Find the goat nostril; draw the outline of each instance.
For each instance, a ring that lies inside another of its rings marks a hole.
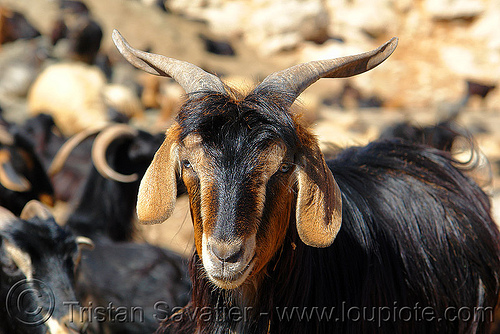
[[[224,260],[225,262],[229,263],[233,263],[237,262],[242,256],[243,254],[243,250],[241,247],[237,252],[231,255]]]
[[[220,261],[228,263],[234,263],[236,262],[242,257],[243,253],[243,248],[239,245],[235,246],[227,245],[214,244],[210,247],[212,252]]]

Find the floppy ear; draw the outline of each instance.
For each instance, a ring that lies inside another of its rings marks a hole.
[[[29,220],[33,218],[34,217],[38,217],[43,220],[54,219],[54,218],[51,212],[47,207],[47,206],[36,200],[30,200],[25,206],[22,211],[20,215],[20,218],[24,220]]]
[[[296,213],[296,223],[299,236],[304,243],[310,246],[317,247],[327,247],[332,244],[341,226],[342,216],[342,203],[340,190],[330,171],[318,146],[314,144],[313,149],[305,152],[302,158],[301,166],[298,169],[298,191]]]
[[[142,223],[149,224],[154,224],[161,223],[170,217],[174,209],[177,194],[176,173],[179,168],[177,139],[178,127],[174,126],[167,131],[166,138],[159,149],[156,153],[140,184],[138,195],[137,212],[138,218]]]

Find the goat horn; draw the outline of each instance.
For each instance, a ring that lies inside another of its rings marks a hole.
[[[47,220],[53,218],[52,214],[48,208],[43,204],[40,202],[36,200],[30,200],[25,206],[22,211],[19,217],[23,220],[28,220],[34,217],[38,217],[43,220]]]
[[[254,91],[270,90],[276,92],[282,92],[284,100],[283,103],[288,106],[291,106],[297,97],[309,86],[321,78],[343,78],[353,76],[367,71],[377,66],[390,56],[396,48],[399,39],[395,37],[390,40],[375,50],[356,55],[348,56],[326,60],[313,61],[297,65],[281,71],[271,74],[264,79]]]
[[[75,239],[76,242],[78,246],[91,250],[92,250],[95,248],[95,244],[94,243],[90,238],[82,236],[77,236]]]
[[[60,172],[69,156],[74,149],[82,142],[89,137],[101,131],[106,125],[102,125],[84,130],[80,132],[73,136],[64,143],[56,154],[52,161],[47,173],[51,177]]]
[[[116,139],[120,137],[135,137],[139,134],[137,130],[125,124],[117,124],[110,127],[98,135],[95,140],[92,149],[92,158],[96,169],[101,175],[109,179],[124,183],[129,183],[138,180],[138,174],[125,175],[117,172],[112,168],[109,165],[106,159],[106,151],[109,145]]]
[[[12,164],[11,159],[11,155],[9,151],[5,149],[0,149],[0,184],[4,187],[10,190],[17,192],[25,192],[31,190],[31,185],[29,181],[24,177],[16,172]]]
[[[185,90],[187,94],[206,91],[213,91],[225,94],[225,87],[221,80],[216,76],[207,72],[193,64],[164,56],[138,50],[130,46],[120,33],[115,29],[112,34],[113,40],[120,53],[134,66],[151,74],[162,76],[171,77]]]

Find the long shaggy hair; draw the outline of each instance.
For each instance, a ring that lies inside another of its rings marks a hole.
[[[325,248],[307,247],[297,235],[293,203],[284,214],[290,217],[284,242],[267,267],[261,283],[254,292],[255,303],[243,305],[240,297],[230,290],[219,289],[207,278],[198,253],[193,255],[190,266],[193,289],[192,301],[182,310],[172,315],[157,332],[188,333],[226,333],[230,331],[249,333],[465,333],[487,332],[499,292],[500,258],[500,233],[491,217],[489,198],[474,182],[460,171],[460,166],[448,153],[428,147],[395,140],[381,140],[362,147],[347,149],[327,163],[342,193],[342,226],[332,246]],[[258,102],[249,103],[253,97],[249,95],[243,103],[218,97],[206,96],[192,103],[188,101],[178,121],[185,135],[192,132],[200,134],[207,146],[230,140],[243,140],[226,136],[224,129],[230,129],[229,125],[239,128],[238,132],[259,137],[259,126],[280,138],[288,145],[300,146],[308,142],[307,133],[286,113],[269,112],[276,106],[264,107]],[[242,318],[237,319],[222,311],[243,306],[248,307],[240,310]],[[190,112],[190,106],[199,111],[210,109],[210,113]],[[272,198],[267,198],[268,205],[272,205]]]

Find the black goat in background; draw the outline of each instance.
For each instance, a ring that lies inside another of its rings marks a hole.
[[[49,333],[53,334],[68,333],[84,333],[85,322],[76,322],[71,311],[80,311],[74,291],[74,270],[80,258],[80,246],[92,246],[87,238],[74,237],[72,233],[57,224],[47,208],[37,201],[30,201],[22,211],[20,219],[4,208],[0,206],[0,333],[11,334],[18,334]]]
[[[24,132],[20,126],[8,122],[0,117],[0,205],[8,209],[16,215],[19,215],[24,207],[29,201],[34,199],[39,200],[48,205],[53,205],[54,199],[54,191],[50,180],[37,153],[32,140],[29,135]]]
[[[145,243],[138,243],[134,227],[135,211],[139,182],[165,135],[152,135],[146,132],[134,129],[127,125],[119,124],[105,129],[96,137],[92,150],[94,164],[85,183],[77,205],[69,217],[66,224],[74,233],[88,237],[94,241],[95,247],[92,251],[84,251],[77,279],[76,288],[77,295],[83,306],[106,307],[111,303],[114,307],[139,308],[142,314],[124,321],[116,321],[117,314],[113,313],[105,319],[89,319],[88,333],[134,333],[141,334],[155,331],[166,310],[176,307],[184,306],[189,300],[190,283],[187,273],[187,262],[178,255],[168,250]]]

